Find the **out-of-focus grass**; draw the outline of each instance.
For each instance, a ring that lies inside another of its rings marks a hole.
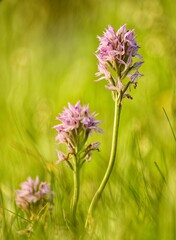
[[[84,103],[89,103],[91,111],[99,112],[98,118],[103,120],[101,126],[105,133],[101,136],[92,137],[101,143],[101,152],[95,154],[91,162],[84,166],[81,177],[81,196],[78,213],[81,221],[85,216],[90,201],[104,173],[108,160],[111,141],[111,136],[113,113],[113,105],[110,92],[104,89],[104,82],[94,83],[97,62],[94,53],[98,45],[97,35],[101,35],[104,28],[109,24],[117,29],[126,22],[128,28],[135,28],[138,42],[141,46],[140,52],[145,62],[141,70],[145,76],[140,79],[136,90],[132,89],[133,101],[124,100],[120,130],[118,154],[115,168],[96,213],[94,239],[112,239],[167,240],[176,238],[176,207],[175,203],[176,191],[175,167],[176,145],[168,122],[162,108],[166,111],[174,130],[176,129],[176,92],[175,77],[176,32],[175,3],[170,1],[132,1],[105,1],[82,0],[72,1],[40,0],[36,1],[5,0],[0,3],[0,117],[1,124],[0,139],[0,185],[1,193],[0,198],[1,208],[0,213],[1,239],[17,239],[16,230],[20,227],[17,223],[17,216],[3,209],[17,211],[14,206],[15,192],[21,182],[29,176],[35,177],[37,174],[42,179],[50,182],[53,189],[56,193],[55,200],[55,206],[52,220],[44,234],[44,239],[67,239],[71,236],[66,229],[63,214],[63,209],[67,215],[72,191],[72,175],[63,163],[55,167],[56,155],[55,132],[51,127],[56,124],[55,117],[69,101],[74,104],[79,98]],[[38,239],[40,227],[33,238]]]

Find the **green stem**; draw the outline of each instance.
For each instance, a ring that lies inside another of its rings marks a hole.
[[[122,96],[120,96],[120,100],[116,95],[115,102],[114,121],[113,130],[112,143],[111,148],[111,152],[108,166],[102,181],[100,185],[93,198],[89,207],[88,213],[85,226],[86,229],[90,228],[91,222],[93,216],[93,212],[95,209],[103,191],[108,181],[110,176],[115,162],[117,146],[118,134],[120,119],[121,110],[122,106],[121,102],[122,98]]]
[[[78,161],[77,156],[75,156],[74,163],[73,177],[74,183],[74,189],[72,201],[71,212],[72,210],[72,216],[73,224],[76,225],[76,214],[79,197],[80,187],[79,165]]]

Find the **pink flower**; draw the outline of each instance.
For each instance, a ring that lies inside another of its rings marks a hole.
[[[88,138],[94,131],[97,132],[102,133],[102,131],[98,126],[100,122],[100,121],[95,119],[96,115],[98,114],[94,113],[90,114],[89,107],[86,105],[82,106],[80,105],[80,101],[79,101],[74,105],[68,103],[68,108],[64,107],[64,111],[55,118],[61,122],[61,123],[53,127],[55,128],[57,132],[56,141],[60,144],[66,144],[66,145],[68,149],[68,153],[66,154],[60,151],[57,151],[58,159],[56,163],[60,163],[62,161],[67,161],[68,165],[70,163],[69,160],[70,155],[76,155],[77,157],[82,159],[82,156],[85,156],[86,147],[86,143],[88,139]],[[92,148],[93,149],[89,149],[89,152],[97,149],[95,149],[97,145],[94,144]]]
[[[67,156],[62,152],[61,151],[57,151],[58,159],[56,162],[56,164],[60,163],[62,161],[67,160]]]
[[[27,181],[22,183],[21,185],[21,189],[16,191],[17,196],[16,197],[16,203],[19,207],[28,212],[32,212],[33,214],[37,209],[38,213],[41,209],[41,208],[45,206],[47,202],[50,202],[51,203],[53,192],[51,192],[49,185],[45,182],[40,182],[38,175],[34,181],[30,176]]]
[[[79,101],[74,105],[70,105],[72,104],[68,103],[68,108],[65,107],[64,110],[56,119],[60,121],[61,123],[53,127],[57,130],[57,133],[56,140],[60,143],[58,144],[65,143],[70,147],[73,148],[76,148],[78,144],[84,144],[90,134],[94,131],[100,132],[101,133],[102,131],[98,126],[100,122],[99,120],[95,120],[96,113],[90,114],[88,105],[82,106],[80,105],[80,101]]]
[[[107,88],[113,91],[117,91],[118,93],[123,89],[118,86],[123,86],[122,80],[127,77],[131,83],[136,85],[138,77],[143,76],[138,71],[139,67],[142,65],[143,61],[133,62],[133,58],[137,58],[141,60],[142,57],[138,54],[139,45],[136,43],[134,30],[126,31],[126,25],[123,25],[117,32],[110,26],[106,29],[102,37],[98,37],[100,44],[96,52],[96,56],[98,60],[98,71],[95,75],[99,77],[98,80],[106,79],[108,82]],[[114,75],[117,74],[117,76]]]

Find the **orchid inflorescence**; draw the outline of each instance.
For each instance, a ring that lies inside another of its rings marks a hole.
[[[143,63],[141,55],[138,54],[139,45],[136,43],[135,39],[134,30],[126,31],[126,25],[123,25],[116,33],[112,26],[108,26],[102,37],[98,37],[100,44],[96,52],[96,56],[98,60],[98,68],[97,77],[99,77],[97,81],[105,79],[109,82],[105,87],[110,90],[119,94],[122,93],[124,97],[132,98],[126,91],[130,84],[134,84],[135,88],[137,85],[137,79],[142,76],[138,70]],[[125,84],[123,80],[126,78],[130,80]],[[139,62],[134,60],[139,59]]]
[[[47,204],[52,205],[53,203],[53,193],[51,190],[49,185],[45,182],[40,182],[38,175],[34,181],[30,176],[27,180],[27,181],[21,183],[21,188],[20,190],[16,190],[17,197],[16,198],[16,202],[17,206],[18,206],[31,216],[37,215]]]
[[[100,122],[99,120],[95,120],[96,114],[95,112],[90,114],[88,105],[81,106],[79,101],[74,105],[68,103],[68,108],[65,107],[63,111],[56,119],[62,122],[54,127],[57,131],[56,141],[60,144],[65,144],[68,150],[67,154],[57,150],[58,156],[58,160],[56,163],[63,161],[66,161],[71,167],[70,157],[74,155],[79,155],[78,159],[80,159],[82,164],[86,160],[91,160],[92,150],[98,150],[99,142],[94,142],[86,145],[88,138],[93,132],[93,131],[102,132],[102,131],[98,126]]]

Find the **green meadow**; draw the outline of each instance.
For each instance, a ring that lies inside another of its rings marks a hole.
[[[76,239],[111,240],[176,240],[176,234],[176,72],[176,2],[169,0],[150,0],[146,1],[138,0],[83,0],[1,0],[0,5],[0,157],[0,240],[13,240],[24,239],[39,240],[74,239],[67,223],[73,189],[73,177],[71,171],[64,162],[56,165],[57,158],[56,149],[62,149],[55,142],[56,130],[52,127],[57,124],[56,117],[69,102],[75,104],[79,99],[82,104],[89,104],[90,111],[99,113],[96,118],[102,121],[100,125],[104,132],[103,134],[96,133],[91,137],[91,141],[97,141],[101,143],[99,152],[94,153],[90,162],[85,163],[81,171],[80,199],[78,204],[77,215],[80,231]],[[97,62],[95,52],[99,43],[96,35],[102,36],[103,31],[110,23],[116,30],[126,22],[128,29],[135,29],[136,39],[140,46],[139,53],[143,56],[144,62],[139,72],[145,75],[139,79],[137,89],[130,88],[134,100],[124,99],[123,102],[116,162],[109,181],[98,204],[93,221],[93,231],[91,235],[86,235],[84,231],[84,225],[89,205],[94,194],[105,172],[108,163],[111,146],[114,104],[111,96],[111,92],[105,88],[106,81],[96,82]],[[43,181],[49,183],[54,194],[54,205],[52,215],[47,217],[45,224],[39,222],[35,227],[33,234],[29,237],[22,232],[28,224],[24,213],[15,205],[16,191],[25,180],[30,176],[35,179],[37,175]]]

